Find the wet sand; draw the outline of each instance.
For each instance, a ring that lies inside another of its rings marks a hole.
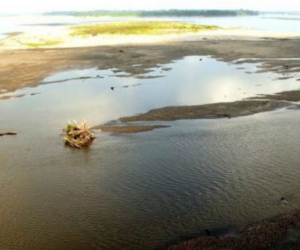
[[[117,133],[135,133],[146,132],[151,131],[157,129],[166,128],[170,126],[156,125],[149,126],[151,125],[146,126],[140,125],[119,126],[109,126],[102,125],[104,126],[96,126],[91,128],[91,129],[96,130],[101,130],[102,132]]]
[[[0,49],[0,91],[11,92],[24,87],[31,87],[39,85],[45,77],[57,72],[74,69],[94,68],[105,69],[116,68],[133,76],[138,77],[159,64],[169,63],[173,60],[180,59],[185,56],[196,55],[212,56],[224,61],[232,62],[238,64],[262,62],[259,72],[275,72],[283,80],[289,72],[300,72],[300,58],[300,50],[299,52],[300,39],[269,39],[247,40],[241,39],[229,41],[226,37],[222,39],[203,40],[198,41],[151,44],[107,46],[72,48],[34,49],[22,49],[16,50]],[[145,115],[132,118],[122,118],[123,121],[163,120],[190,119],[209,118],[234,117],[272,110],[287,105],[280,102],[269,102],[266,106],[264,102],[250,101],[221,104],[205,105],[189,107],[165,108],[150,112]],[[279,95],[265,96],[259,98],[279,101],[300,101],[300,91],[290,91]],[[6,96],[0,96],[0,100],[10,98]],[[285,60],[277,60],[282,57]],[[132,66],[139,65],[139,67]]]
[[[169,250],[198,250],[202,249],[211,250],[217,250],[221,249],[232,250],[255,250],[259,249],[261,250],[265,249],[284,250],[288,249],[295,250],[300,249],[300,244],[298,236],[300,232],[300,211],[294,213],[275,217],[251,224],[245,227],[234,230],[227,235],[219,236],[213,236],[213,232],[206,230],[206,234],[212,234],[212,236],[202,237],[196,239],[192,239],[167,248]]]
[[[157,109],[151,110],[143,114],[125,117],[121,117],[119,120],[125,123],[147,121],[170,121],[188,119],[202,119],[231,118],[250,115],[258,113],[270,111],[286,107],[293,109],[300,109],[299,105],[291,102],[300,102],[300,93],[299,89],[294,91],[288,91],[277,93],[273,95],[262,95],[258,97],[249,98],[241,101],[222,103],[217,103],[201,105],[189,106],[165,107]]]
[[[264,40],[211,40],[187,42],[181,42],[141,45],[128,45],[106,46],[74,48],[33,49],[7,50],[0,46],[0,90],[4,89],[8,91],[13,91],[21,88],[39,85],[45,77],[57,72],[73,69],[94,68],[106,69],[117,68],[134,76],[146,73],[148,69],[154,67],[158,64],[164,64],[183,57],[193,55],[213,56],[225,61],[233,61],[243,58],[250,62],[262,62],[262,71],[273,71],[278,73],[279,77],[291,71],[296,72],[300,71],[300,60],[285,60],[284,62],[276,60],[276,58],[300,58],[300,53],[299,49],[300,39],[266,39]],[[137,64],[143,64],[139,67],[132,67]],[[241,63],[241,60],[235,63]],[[255,60],[252,58],[260,58]]]
[[[228,103],[218,103],[202,105],[190,106],[167,107],[151,110],[146,113],[134,116],[120,118],[120,121],[125,122],[148,121],[170,121],[186,119],[202,119],[225,118],[233,118],[235,117],[251,115],[256,113],[269,111],[284,107],[289,106],[289,103],[285,102],[272,101],[268,101],[243,100],[245,101],[240,101]]]
[[[300,92],[299,90],[295,90],[293,91],[287,91],[276,93],[272,95],[262,95],[259,97],[255,97],[251,99],[266,99],[271,100],[284,101],[295,102],[299,102],[300,100]]]

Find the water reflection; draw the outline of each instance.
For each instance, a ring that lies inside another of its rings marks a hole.
[[[272,81],[276,75],[267,73],[248,75],[246,71],[254,72],[259,64],[243,64],[244,69],[236,70],[237,66],[217,61],[211,58],[192,56],[156,68],[145,76],[164,76],[152,79],[139,79],[132,76],[115,78],[114,70],[104,70],[92,69],[64,72],[46,78],[39,87],[17,90],[13,95],[26,94],[21,98],[0,100],[0,131],[17,130],[18,136],[0,138],[0,216],[1,220],[0,245],[3,249],[42,249],[46,250],[57,249],[151,249],[163,243],[177,239],[184,235],[201,231],[205,228],[215,228],[241,224],[299,208],[300,198],[296,191],[300,179],[299,162],[299,116],[295,115],[297,110],[279,111],[234,119],[186,121],[172,122],[172,128],[142,134],[113,136],[98,132],[97,139],[89,150],[82,151],[64,147],[60,137],[61,129],[68,119],[86,119],[93,125],[161,106],[198,104],[219,101],[231,101],[261,93],[270,93],[299,87],[299,82],[292,79],[284,81]],[[290,204],[283,207],[279,200],[284,195]],[[162,72],[161,68],[172,68]],[[31,97],[30,93],[41,93]]]
[[[50,112],[60,122],[73,118],[80,119],[85,118],[95,123],[102,123],[119,117],[147,111],[147,110],[166,106],[193,105],[220,102],[230,102],[261,94],[269,94],[286,90],[291,90],[299,88],[300,82],[293,78],[282,81],[273,81],[279,77],[273,73],[247,74],[247,72],[255,72],[261,64],[251,64],[245,63],[237,70],[236,65],[218,61],[210,57],[189,56],[189,57],[150,69],[148,73],[135,76],[117,69],[105,70],[94,69],[76,70],[58,73],[44,79],[39,87],[22,89],[12,93],[2,93],[0,97],[19,96],[26,95],[19,100],[15,99],[2,101],[0,109],[4,113],[18,117],[24,112],[24,107],[30,107],[31,111],[24,113],[37,117],[42,117]],[[8,107],[12,113],[4,112]],[[41,93],[35,97],[34,93]]]

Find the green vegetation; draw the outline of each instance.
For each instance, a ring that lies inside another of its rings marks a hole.
[[[80,26],[72,28],[73,32],[72,35],[77,36],[95,36],[104,34],[115,35],[150,35],[173,34],[177,34],[191,32],[196,32],[208,30],[213,30],[219,28],[216,26],[208,26],[191,24],[187,23],[167,22],[146,22],[140,21],[138,22],[124,22],[110,23],[100,24],[85,26]]]
[[[53,46],[57,45],[61,43],[61,41],[55,40],[49,40],[49,41],[33,42],[23,42],[22,44],[27,46],[31,48],[35,48],[44,47]]]
[[[61,15],[84,16],[95,16],[99,17],[103,16],[120,17],[168,17],[166,16],[172,17],[195,16],[193,17],[200,16],[230,16],[253,15],[257,15],[260,13],[256,11],[246,10],[179,10],[175,9],[173,10],[166,10],[144,11],[119,11],[99,10],[95,11],[75,12],[50,12],[44,14],[51,15]]]

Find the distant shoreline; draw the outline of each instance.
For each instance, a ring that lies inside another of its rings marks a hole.
[[[259,13],[258,11],[248,10],[217,10],[213,9],[207,10],[196,10],[174,9],[169,10],[122,10],[118,11],[112,10],[106,10],[84,11],[67,11],[47,12],[43,14],[51,16],[60,15],[80,16],[101,17],[105,16],[116,17],[212,17],[241,16],[245,16],[258,15]]]

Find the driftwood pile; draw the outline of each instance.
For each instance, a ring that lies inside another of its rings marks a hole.
[[[86,123],[86,121],[82,121],[79,125],[75,120],[73,123],[69,123],[65,129],[64,130],[65,134],[64,139],[66,145],[77,148],[82,149],[80,148],[88,147],[93,141],[96,138],[94,134],[91,133]]]

